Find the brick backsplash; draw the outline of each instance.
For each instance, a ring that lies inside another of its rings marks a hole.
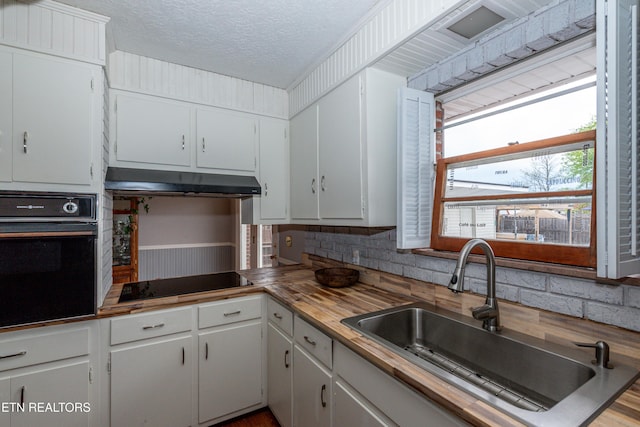
[[[621,284],[601,284],[594,280],[589,280],[540,272],[535,272],[497,266],[496,271],[496,285],[499,298],[527,306],[621,327],[640,332],[640,290],[637,286]],[[447,286],[455,266],[455,260],[417,254],[396,250],[396,229],[356,229],[345,227],[309,227],[305,234],[305,252],[314,255],[332,260],[364,267],[407,278]],[[485,294],[486,267],[482,264],[470,263],[466,269],[465,292]]]

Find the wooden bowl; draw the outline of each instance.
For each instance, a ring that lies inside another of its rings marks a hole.
[[[323,268],[315,271],[315,276],[318,282],[327,286],[337,288],[350,286],[357,282],[359,277],[359,271],[354,269],[346,268]]]

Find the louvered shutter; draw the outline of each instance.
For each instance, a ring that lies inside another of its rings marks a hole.
[[[637,61],[638,51],[638,0],[603,1],[598,2],[597,44],[598,48],[598,115],[596,192],[597,196],[597,240],[598,276],[616,279],[640,272],[640,259],[638,215],[639,200],[638,193],[638,107]]]
[[[398,187],[397,216],[398,220],[397,231],[397,247],[401,249],[423,248],[430,246],[430,238],[433,203],[435,144],[433,131],[435,118],[433,94],[408,88],[400,88],[398,102]]]

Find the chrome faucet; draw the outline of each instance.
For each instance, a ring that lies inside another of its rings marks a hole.
[[[481,239],[472,239],[466,243],[460,251],[460,255],[450,282],[448,288],[455,293],[461,293],[464,289],[464,273],[468,257],[472,249],[477,246],[481,248],[486,256],[487,274],[487,297],[483,306],[472,308],[472,314],[475,319],[483,321],[483,328],[491,332],[495,332],[501,329],[498,305],[496,297],[495,272],[495,257],[491,248],[487,242]]]

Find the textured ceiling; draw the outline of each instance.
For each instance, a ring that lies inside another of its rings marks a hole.
[[[349,35],[354,26],[374,8],[389,0],[134,0],[56,0],[60,2],[111,17],[109,35],[113,37],[115,49],[278,87],[285,88],[316,64]]]

